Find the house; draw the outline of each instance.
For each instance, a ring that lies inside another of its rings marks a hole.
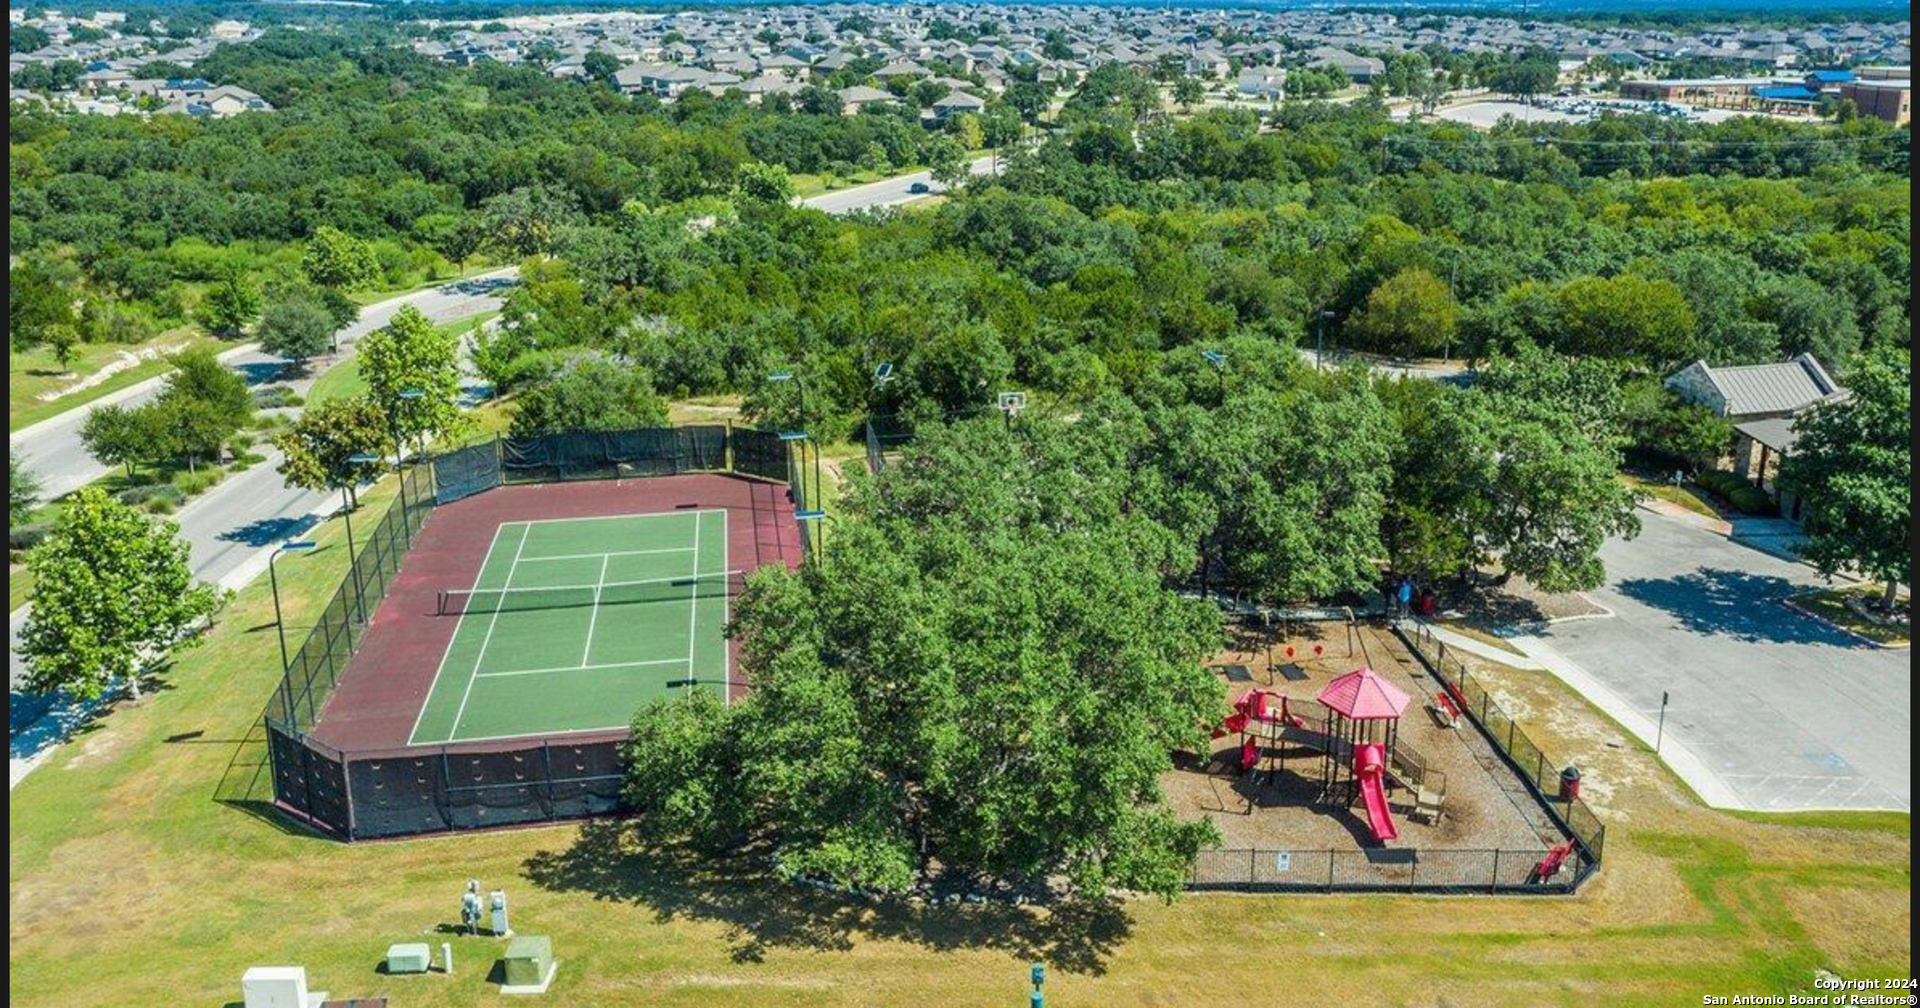
[[[1241,70],[1237,79],[1237,93],[1243,98],[1277,101],[1284,97],[1287,72],[1282,68],[1271,66],[1252,66]]]
[[[1789,361],[1774,364],[1716,367],[1699,360],[1669,377],[1663,384],[1683,400],[1704,406],[1733,425],[1735,433],[1732,453],[1734,472],[1765,490],[1774,491],[1780,463],[1792,452],[1796,438],[1794,422],[1798,416],[1817,405],[1842,399],[1848,394],[1812,355],[1803,353]],[[1800,516],[1800,501],[1781,493],[1781,514],[1796,519]]]
[[[900,100],[891,93],[865,85],[855,85],[836,92],[846,114],[854,114],[869,106],[896,103]]]
[[[966,92],[955,89],[937,100],[931,105],[935,121],[943,122],[955,116],[963,114],[978,114],[986,108],[986,102],[980,98]]]
[[[1339,48],[1322,46],[1311,50],[1307,53],[1307,66],[1331,69],[1344,74],[1356,83],[1365,84],[1384,73],[1385,67],[1383,60],[1362,56]]]

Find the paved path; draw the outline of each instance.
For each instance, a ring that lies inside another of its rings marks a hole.
[[[1670,694],[1661,755],[1710,805],[1763,811],[1911,809],[1911,651],[1874,648],[1782,605],[1784,597],[1821,583],[1808,567],[1733,542],[1711,531],[1649,512],[1635,541],[1610,540],[1602,549],[1609,583],[1590,594],[1616,616],[1561,622],[1511,640],[1652,745],[1663,691]]]

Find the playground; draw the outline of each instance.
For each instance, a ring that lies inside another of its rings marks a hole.
[[[1291,884],[1289,877],[1363,886],[1418,877],[1433,884],[1527,884],[1565,839],[1538,799],[1459,709],[1462,705],[1431,677],[1390,629],[1328,621],[1243,629],[1213,664],[1230,701],[1205,753],[1182,753],[1161,782],[1178,813],[1211,819],[1222,835],[1221,850],[1202,853],[1195,882]]]

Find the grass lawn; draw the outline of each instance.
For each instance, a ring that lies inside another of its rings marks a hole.
[[[10,565],[9,576],[9,612],[16,610],[27,601],[32,589],[33,578],[23,565]]]
[[[1883,646],[1903,647],[1910,646],[1911,600],[1907,598],[1908,622],[1906,626],[1880,622],[1863,617],[1847,605],[1848,600],[1877,603],[1884,591],[1884,585],[1859,585],[1822,589],[1795,596],[1791,600],[1792,605],[1840,626],[1849,631]]]
[[[466,878],[509,891],[519,932],[551,936],[561,965],[551,1003],[608,1006],[738,1005],[999,1004],[1023,1002],[1028,961],[1051,962],[1050,1000],[1057,1005],[1440,1004],[1697,1005],[1703,995],[1807,992],[1819,967],[1852,979],[1910,974],[1910,816],[1900,815],[1743,816],[1707,810],[1649,754],[1548,675],[1478,667],[1534,739],[1584,768],[1587,794],[1608,824],[1606,868],[1574,899],[1212,895],[1052,913],[994,906],[908,907],[849,899],[770,881],[759,862],[712,863],[645,846],[616,822],[348,846],[309,835],[270,816],[215,800],[233,759],[260,760],[258,744],[239,749],[277,676],[272,611],[264,579],[238,594],[200,648],[185,652],[146,702],[124,706],[60,751],[9,795],[11,1005],[218,1004],[237,1000],[239,975],[248,965],[298,963],[333,997],[389,995],[408,1008],[496,1003],[487,974],[501,943],[447,935]],[[322,550],[281,560],[280,581],[291,625],[309,621],[345,568],[338,522],[314,530]],[[374,967],[390,942],[455,942],[456,974],[389,978]],[[364,523],[391,499],[391,484],[368,494]]]
[[[168,371],[165,356],[199,346],[222,346],[222,342],[191,327],[181,327],[139,344],[81,344],[72,362],[62,366],[44,346],[22,351],[9,350],[9,429],[15,430],[51,417],[118,390]],[[129,354],[144,357],[139,362],[118,370],[102,381],[51,400],[41,400],[40,395],[69,387]]]
[[[347,398],[365,394],[370,386],[361,374],[359,365],[360,359],[356,353],[330,368],[314,380],[305,397],[307,405],[316,405],[332,399]],[[443,324],[437,327],[442,331],[465,334],[497,315],[497,311],[489,311],[469,318]]]
[[[1645,479],[1623,474],[1621,478],[1632,489],[1680,506],[1708,518],[1721,518],[1720,512],[1713,506],[1706,492],[1689,483],[1675,485],[1669,482]]]

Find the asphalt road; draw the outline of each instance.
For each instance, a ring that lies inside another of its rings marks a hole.
[[[933,181],[930,171],[921,171],[815,196],[801,201],[803,205],[832,214],[837,214],[897,205],[944,191],[944,187]],[[995,156],[984,156],[969,162],[969,172],[974,175],[992,174],[997,164]],[[925,187],[920,191],[915,191],[916,186]]]
[[[21,454],[26,467],[41,477],[45,498],[61,496],[105,475],[107,467],[95,461],[85,450],[78,435],[88,413],[97,406],[111,404],[137,406],[157,396],[164,378],[156,377],[99,398],[84,405],[10,434],[10,448]],[[362,309],[360,319],[340,332],[343,359],[362,336],[386,324],[402,306],[412,304],[437,322],[453,321],[499,307],[499,287],[512,283],[518,272],[515,266],[383,301]],[[220,358],[256,384],[270,382],[285,362],[250,343],[221,352]]]
[[[1652,743],[1664,691],[1671,697],[1665,718],[1663,755],[1712,804],[1758,810],[1911,809],[1911,653],[1873,647],[1781,604],[1787,596],[1821,583],[1810,569],[1662,516],[1644,515],[1642,535],[1631,541],[1611,540],[1602,549],[1609,582],[1589,595],[1615,616],[1555,623],[1534,638],[1551,651],[1534,657],[1564,657],[1599,685],[1588,696]]]

